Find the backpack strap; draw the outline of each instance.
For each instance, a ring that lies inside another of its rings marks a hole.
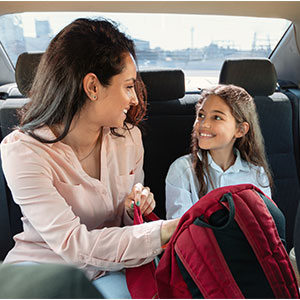
[[[238,286],[228,266],[212,230],[213,226],[201,220],[202,217],[195,219],[194,223],[189,226],[189,230],[185,230],[178,238],[175,245],[175,250],[180,260],[199,289],[204,298],[221,299],[240,299],[245,298]],[[230,209],[229,218],[225,225],[221,226],[224,228],[228,226],[232,223],[235,213],[234,203],[230,193],[229,194],[225,194],[221,201],[228,201]],[[199,236],[201,236],[201,243],[197,242]],[[223,207],[220,203],[218,207],[223,208]],[[193,249],[193,251],[187,251],[187,249]]]
[[[299,298],[299,293],[295,276],[287,253],[280,239],[273,219],[262,198],[258,192],[260,190],[252,189],[247,189],[234,194],[233,197],[236,211],[235,218],[236,221],[246,237],[254,252],[263,270],[276,298]],[[229,210],[229,205],[225,203],[224,204]]]
[[[157,292],[157,288],[155,278],[155,273],[156,269],[155,265],[153,261],[149,263],[138,267],[130,268],[126,268],[126,280],[128,289],[133,299],[146,299],[157,298],[158,293]],[[134,204],[134,225],[136,225],[144,223],[143,216],[142,215],[139,207]],[[153,212],[148,215],[144,217],[148,221],[152,221],[159,220],[159,219]]]

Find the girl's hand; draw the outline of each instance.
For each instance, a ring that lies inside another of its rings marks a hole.
[[[145,187],[140,183],[138,183],[133,186],[131,193],[126,197],[125,202],[125,208],[128,214],[133,218],[133,210],[134,204],[135,202],[137,206],[139,206],[141,213],[146,216],[147,215],[151,213],[155,207],[156,204],[153,195],[154,194],[150,192],[150,187]]]

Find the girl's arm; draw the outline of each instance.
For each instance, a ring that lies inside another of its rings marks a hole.
[[[260,167],[259,170],[259,178],[258,183],[259,183],[258,187],[270,198],[272,199],[271,189],[270,187],[268,178],[265,172],[263,167]]]
[[[180,217],[194,204],[193,198],[192,196],[193,176],[192,174],[193,170],[188,156],[184,156],[177,159],[170,167],[166,179],[166,215],[167,219],[172,219]]]

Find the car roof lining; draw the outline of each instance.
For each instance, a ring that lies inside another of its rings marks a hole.
[[[242,16],[266,17],[275,18],[282,18],[294,21],[300,21],[299,11],[300,11],[300,1],[71,1],[45,1],[0,1],[1,14],[42,11],[99,11],[103,12],[162,13],[199,14],[227,15]]]

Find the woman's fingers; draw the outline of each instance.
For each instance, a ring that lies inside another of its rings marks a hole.
[[[155,207],[156,204],[154,199],[153,192],[152,194],[149,187],[145,187],[140,183],[138,183],[133,186],[132,191],[128,196],[125,201],[125,205],[128,210],[133,210],[133,206],[134,202],[137,206],[139,206],[140,210],[143,215],[147,215],[151,213]]]
[[[155,202],[154,198],[153,193],[150,192],[150,188],[146,187],[144,187],[141,193],[141,202],[140,209],[142,214],[146,215],[152,212],[155,207]]]
[[[142,212],[143,211],[144,211],[145,206],[148,206],[149,204],[148,202],[150,201],[149,197],[150,193],[150,188],[146,187],[143,187],[141,194],[141,202],[139,206]]]
[[[146,216],[151,213],[154,209],[156,205],[156,203],[153,197],[153,194],[151,193],[152,200],[149,205],[150,206],[146,207],[143,214]]]
[[[130,194],[126,197],[125,202],[125,207],[129,215],[133,218],[134,210],[134,203],[136,203],[139,201],[141,192],[142,192],[143,186],[142,184],[138,183],[134,185]]]
[[[140,206],[141,204],[141,194],[144,188],[142,184],[140,183],[138,183],[134,185],[133,190],[133,195],[134,193],[133,199],[137,206]]]

